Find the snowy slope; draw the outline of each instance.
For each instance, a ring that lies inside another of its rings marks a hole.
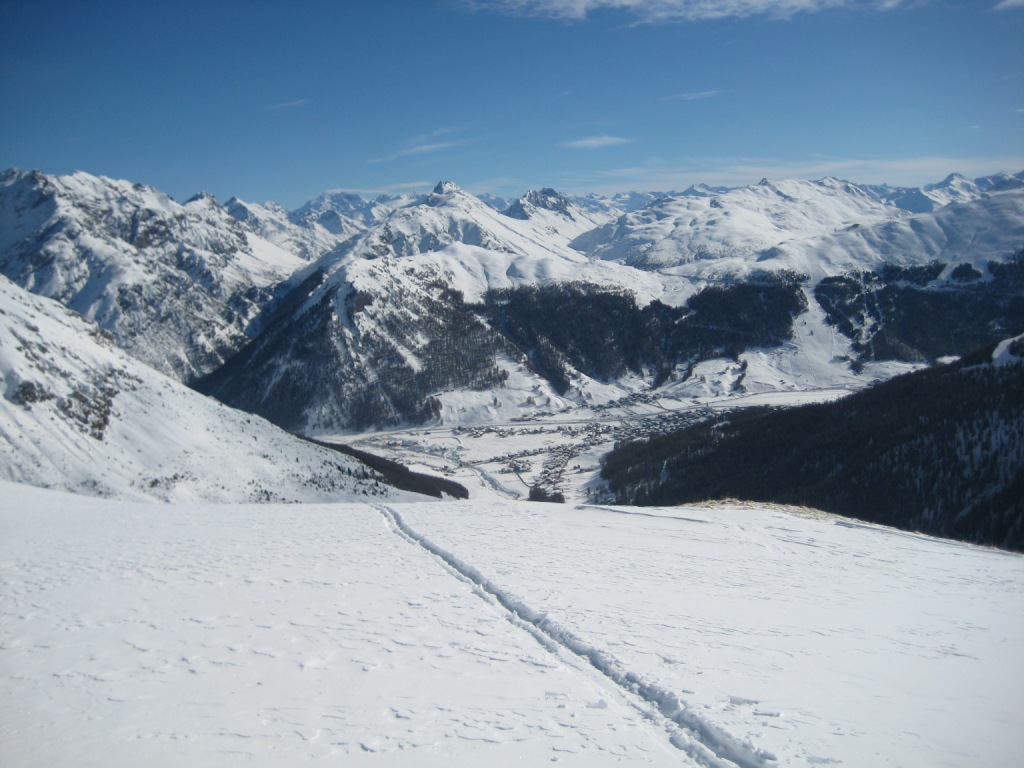
[[[455,242],[498,252],[538,256],[556,256],[580,262],[584,260],[568,246],[569,240],[607,220],[607,215],[580,210],[552,190],[528,193],[511,205],[512,216],[501,213],[450,181],[441,181],[430,195],[394,209],[377,224],[347,242],[326,258],[335,261],[351,255],[361,258],[401,257],[437,251]]]
[[[822,276],[876,269],[884,264],[905,265],[923,265],[935,259],[947,264],[949,270],[962,263],[969,263],[984,273],[989,260],[1001,261],[1024,246],[1024,189],[995,192],[965,203],[951,203],[932,213],[913,214],[865,226],[851,226],[806,242],[786,241],[759,256],[760,266],[772,268],[779,266],[796,269],[817,279]]]
[[[739,504],[650,510],[492,504],[485,513],[460,506],[393,508],[413,534],[479,584],[485,584],[555,641],[588,658],[618,686],[636,689],[665,715],[698,733],[724,759],[745,766],[787,765],[1013,766],[1024,741],[1018,725],[1024,669],[1017,661],[1024,642],[1024,558],[824,516],[797,517],[785,510]]]
[[[1014,767],[1024,747],[1021,728],[1024,559],[1018,556],[771,508],[728,505],[643,511],[527,504],[156,506],[96,500],[3,483],[0,510],[0,749],[5,765],[195,766],[333,764],[391,766],[509,765],[673,765],[712,768],[843,765],[936,768],[971,765]]]
[[[109,335],[53,301],[36,296],[0,278],[0,479],[94,495],[133,499],[180,501],[318,501],[397,496],[382,485],[357,461],[297,439],[257,417],[233,411],[142,364],[115,346]]]
[[[918,188],[893,188],[885,185],[868,187],[872,192],[903,209],[916,213],[930,212],[954,202],[962,203],[981,198],[990,192],[1024,188],[1024,171],[1013,176],[1003,173],[971,180],[958,173],[949,174],[943,181]]]
[[[53,176],[9,170],[0,175],[0,272],[31,291],[55,299],[111,332],[118,344],[142,360],[182,380],[212,370],[245,341],[245,327],[269,296],[268,290],[304,263],[301,259],[246,230],[209,196],[200,195],[181,205],[156,189],[79,172],[69,176]]]
[[[508,370],[501,361],[513,354],[506,341],[485,324],[470,307],[490,289],[557,281],[582,280],[614,288],[635,287],[644,295],[663,295],[666,286],[655,276],[615,264],[590,260],[567,245],[578,233],[593,226],[595,218],[549,190],[524,196],[515,207],[516,216],[501,214],[449,181],[441,183],[424,199],[393,210],[385,219],[292,276],[289,289],[256,323],[262,330],[251,346],[221,370],[197,384],[201,390],[243,410],[260,413],[290,429],[316,431],[421,421],[436,417],[441,407],[435,395],[453,390],[491,390],[500,388]]]
[[[728,256],[754,257],[757,253],[786,240],[799,241],[829,233],[839,228],[898,217],[900,211],[878,200],[866,190],[849,183],[828,177],[819,181],[786,180],[773,182],[766,179],[756,185],[711,195],[674,195],[666,197],[641,210],[624,216],[574,241],[573,246],[596,258],[617,261],[643,269],[657,269]]]
[[[316,224],[342,239],[346,239],[385,218],[393,209],[410,204],[419,199],[419,195],[404,195],[394,196],[382,195],[370,200],[363,199],[360,195],[342,190],[329,190],[304,204],[288,215],[295,224],[309,226]]]
[[[742,277],[758,269],[793,269],[809,275],[814,282],[824,276],[875,269],[882,264],[925,264],[932,260],[965,261],[983,268],[989,259],[1004,259],[1024,244],[1024,178],[1004,175],[970,181],[955,175],[938,184],[918,190],[882,190],[827,177],[818,181],[763,181],[757,185],[701,196],[686,193],[668,196],[642,210],[625,215],[574,240],[572,246],[591,256],[679,277],[716,280]],[[928,206],[919,207],[900,201],[910,194],[930,195]]]
[[[766,269],[804,274],[809,282],[800,289],[806,307],[781,345],[740,351],[723,360],[679,359],[665,393],[680,398],[720,396],[732,393],[855,386],[906,368],[901,362],[862,360],[851,371],[852,341],[829,324],[813,290],[823,277],[873,269],[886,264],[926,264],[934,260],[969,261],[983,270],[989,259],[1004,260],[1024,237],[1024,191],[995,192],[927,214],[911,214],[881,200],[867,189],[831,178],[815,182],[787,181],[722,192],[704,188],[669,197],[607,225],[592,227],[605,214],[585,211],[552,189],[529,192],[500,213],[450,182],[441,182],[431,195],[402,206],[292,277],[289,291],[259,319],[260,335],[241,357],[198,386],[219,399],[297,430],[332,431],[442,419],[446,423],[479,423],[485,412],[495,419],[613,400],[651,385],[655,370],[611,380],[563,365],[574,390],[556,397],[536,366],[522,371],[538,351],[515,346],[473,308],[486,300],[489,291],[572,283],[631,293],[641,308],[656,299],[670,306],[683,306],[702,289],[735,286],[749,277],[763,282]],[[588,255],[575,249],[610,235]],[[924,357],[908,355],[900,360],[920,363]]]
[[[305,260],[313,260],[335,247],[347,237],[360,229],[356,228],[347,234],[343,231],[339,234],[329,230],[316,221],[295,223],[288,211],[278,204],[271,202],[259,204],[242,201],[234,196],[224,206],[225,210],[249,232]]]

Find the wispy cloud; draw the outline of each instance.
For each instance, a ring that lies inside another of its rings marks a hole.
[[[616,9],[631,12],[643,23],[695,21],[764,15],[785,18],[800,13],[820,12],[827,9],[848,7],[884,11],[918,0],[461,0],[460,4],[466,8],[569,20],[582,20],[595,10]],[[1021,5],[1024,0],[1002,0],[999,6],[1014,7]]]
[[[410,144],[420,145],[435,142],[442,137],[464,132],[465,128],[451,126],[438,128],[430,131],[410,140]]]
[[[437,182],[421,181],[411,181],[370,187],[356,188],[341,188],[329,190],[324,194],[352,193],[364,195],[386,194],[408,190],[429,189]]]
[[[995,6],[995,10],[1000,11],[1018,8],[1024,9],[1024,0],[1002,0]]]
[[[649,190],[681,190],[695,183],[728,186],[741,186],[756,183],[760,178],[783,179],[789,178],[810,179],[834,176],[860,183],[888,183],[898,186],[917,186],[938,181],[955,171],[972,178],[1004,171],[1012,174],[1024,169],[1024,154],[996,156],[932,156],[897,158],[856,158],[824,157],[795,161],[766,158],[734,157],[695,159],[691,163],[669,166],[639,166],[610,169],[589,177],[572,179],[570,191],[612,193],[626,189]]]
[[[560,145],[565,148],[576,149],[595,149],[630,143],[630,139],[620,137],[605,135],[589,137],[576,140],[564,142]]]
[[[297,108],[309,103],[309,99],[299,99],[297,100],[283,102],[267,105],[264,109],[267,111],[273,111]]]
[[[436,153],[449,148],[460,146],[463,142],[434,142],[436,143],[417,144],[384,157],[371,159],[367,162],[372,163],[379,163],[392,161],[403,158]]]
[[[704,91],[698,91],[688,92],[662,98],[658,101],[664,102],[675,101],[690,101],[701,100],[715,97],[720,94],[720,90],[708,90]]]

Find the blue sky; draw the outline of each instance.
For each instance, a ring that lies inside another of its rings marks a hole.
[[[917,185],[957,171],[971,176],[1024,169],[1024,0],[436,0],[234,1],[0,0],[0,165],[62,174],[78,169],[153,185],[181,200],[200,190],[293,208],[324,190],[340,188],[366,193],[422,191],[444,177],[472,191],[511,195],[544,185],[571,192],[681,189],[695,182],[738,185],[769,177],[819,178],[828,174],[863,182]]]

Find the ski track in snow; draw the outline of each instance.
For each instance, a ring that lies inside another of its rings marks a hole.
[[[554,505],[512,505],[496,502],[469,507],[402,505],[400,515],[408,533],[524,621],[592,665],[619,688],[637,696],[681,728],[673,742],[701,764],[701,745],[708,747],[707,759],[733,765],[810,765],[1013,766],[1024,744],[1018,724],[1024,668],[1016,659],[1024,641],[1024,619],[1019,610],[1024,581],[1024,563],[1020,556],[858,523],[814,511],[733,503],[644,510]]]
[[[406,766],[632,763],[716,768],[836,765],[914,768],[1015,768],[1024,745],[1020,721],[1024,642],[1024,557],[857,523],[807,510],[727,503],[647,510],[492,501],[423,503],[267,505],[147,504],[89,498],[0,482],[0,764],[14,766],[199,766],[323,764]]]
[[[371,505],[217,506],[164,506],[88,499],[0,483],[0,764],[7,766],[195,766],[323,764],[409,766],[558,764],[581,766],[621,763],[680,765],[680,755],[640,712],[593,679],[562,663],[506,621],[504,612],[483,607],[471,585],[457,581],[432,555],[399,539]]]
[[[662,717],[685,730],[673,729],[670,741],[700,765],[709,768],[725,768],[730,765],[739,768],[765,768],[776,765],[776,757],[771,753],[734,738],[686,707],[674,693],[634,672],[626,670],[615,657],[571,632],[545,613],[532,608],[487,578],[477,569],[414,530],[393,506],[374,505],[403,537],[439,558],[458,574],[472,582],[514,617],[518,626],[526,626],[547,647],[558,646],[585,660],[623,691],[638,697],[646,703],[653,706]]]

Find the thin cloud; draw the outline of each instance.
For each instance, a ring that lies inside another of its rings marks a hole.
[[[583,20],[592,12],[605,9],[623,10],[632,13],[643,23],[698,21],[729,18],[741,18],[760,15],[787,18],[799,13],[813,13],[835,8],[857,8],[882,11],[889,10],[916,0],[461,0],[461,5],[474,10],[489,10],[519,15],[546,17],[565,20]],[[1003,0],[1000,6],[1015,7],[1021,5],[1024,0]]]
[[[1009,156],[981,156],[969,157],[932,156],[897,158],[828,158],[814,159],[805,163],[751,164],[745,167],[741,165],[735,170],[744,170],[760,178],[766,176],[770,178],[819,178],[826,175],[842,177],[860,183],[878,183],[885,182],[900,186],[916,186],[939,181],[952,172],[958,172],[972,178],[989,175],[1003,171],[1015,173],[1024,168],[1024,155]]]
[[[378,163],[387,162],[403,158],[435,153],[447,149],[460,146],[462,142],[440,142],[436,143],[419,144],[381,158],[370,159],[368,163]]]
[[[580,178],[573,181],[574,190],[607,193],[621,192],[624,188],[639,190],[681,190],[693,184],[704,183],[714,186],[743,186],[756,183],[760,178],[781,179],[818,179],[829,175],[860,183],[888,183],[898,186],[918,186],[939,181],[955,170],[971,178],[989,175],[1000,172],[1017,173],[1024,168],[1024,155],[960,157],[932,156],[901,158],[818,158],[790,162],[770,158],[726,157],[695,160],[690,164],[671,166],[638,166],[609,169],[587,179]]]
[[[1000,11],[1015,9],[1024,9],[1024,0],[1002,0],[995,6],[995,10]]]
[[[660,99],[661,102],[678,101],[690,101],[701,100],[715,97],[722,93],[718,90],[708,90],[706,91],[697,91],[678,94]]]
[[[572,141],[564,142],[560,145],[565,148],[576,149],[595,149],[630,143],[631,139],[613,136],[603,135],[601,136],[588,137]]]
[[[308,98],[272,104],[265,107],[265,111],[273,111],[297,108],[303,106],[309,102]]]
[[[459,127],[442,127],[421,135],[408,142],[415,145],[423,145],[431,143],[444,136],[449,136],[453,134],[461,133],[466,129]]]
[[[414,190],[428,188],[432,187],[437,182],[421,181],[412,181],[371,187],[359,188],[340,188],[328,190],[325,194],[330,194],[353,193],[362,195],[373,194],[385,194],[395,192],[400,192],[406,190]]]

